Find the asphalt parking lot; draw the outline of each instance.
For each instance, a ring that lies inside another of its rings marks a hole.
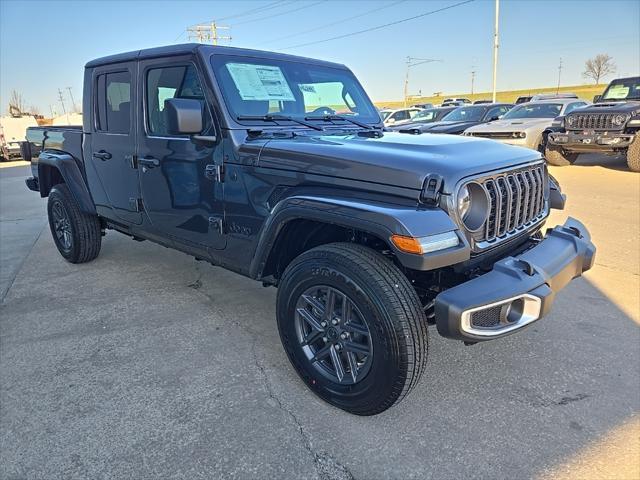
[[[552,225],[572,214],[589,226],[599,250],[595,268],[560,294],[552,314],[518,335],[471,347],[443,339],[430,329],[430,362],[421,383],[405,401],[379,416],[363,418],[349,415],[318,400],[298,379],[281,347],[275,323],[275,290],[148,242],[139,243],[117,233],[107,233],[98,260],[84,265],[67,264],[55,249],[45,219],[45,202],[24,187],[25,166],[1,166],[0,171],[0,316],[0,475],[3,479],[144,478],[490,479],[605,478],[635,479],[640,477],[640,250],[640,175],[626,171],[624,160],[587,158],[570,168],[551,168],[569,197],[566,211],[553,213]]]

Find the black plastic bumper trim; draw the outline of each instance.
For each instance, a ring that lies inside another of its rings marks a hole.
[[[570,217],[564,225],[549,229],[544,239],[538,245],[515,257],[507,257],[497,262],[492,271],[440,293],[435,300],[436,323],[439,333],[445,337],[468,341],[483,341],[501,337],[520,330],[519,328],[501,333],[497,330],[496,335],[479,337],[462,330],[462,317],[464,312],[470,309],[492,304],[521,295],[530,294],[540,298],[542,305],[539,318],[545,315],[550,309],[556,294],[572,280],[591,268],[594,262],[596,249],[591,241],[589,232],[583,224]]]

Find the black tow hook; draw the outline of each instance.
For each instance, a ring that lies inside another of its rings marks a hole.
[[[518,259],[517,262],[521,267],[524,272],[529,276],[533,276],[535,274],[535,270],[533,266],[527,261],[522,259]]]

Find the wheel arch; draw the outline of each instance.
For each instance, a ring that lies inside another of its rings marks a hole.
[[[393,234],[420,237],[457,230],[457,226],[442,209],[419,210],[415,207],[394,205],[327,197],[296,196],[285,199],[276,206],[262,228],[250,268],[250,276],[275,283],[288,264],[297,256],[305,251],[320,245],[340,241],[344,241],[362,244],[391,255],[404,267],[424,270],[462,261],[468,254],[468,245],[463,244],[460,248],[446,254],[420,255],[407,254],[397,249],[390,239]]]
[[[81,212],[95,214],[96,210],[93,200],[89,192],[83,175],[74,158],[70,155],[64,152],[52,151],[42,151],[38,160],[38,183],[41,197],[47,197],[53,186],[60,183],[65,183],[78,204]]]

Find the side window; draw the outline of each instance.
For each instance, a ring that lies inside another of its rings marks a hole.
[[[485,118],[487,120],[491,120],[496,118],[500,115],[504,113],[502,107],[495,107],[491,109],[486,113]]]
[[[96,129],[103,132],[124,134],[128,134],[130,130],[131,104],[131,77],[128,71],[101,74],[97,76],[96,105]]]
[[[195,99],[200,101],[205,112],[204,95],[194,65],[185,65],[183,66],[176,66],[156,68],[148,70],[146,78],[146,107],[147,129],[150,134],[160,136],[169,136],[165,112],[165,101],[174,98]],[[207,126],[206,120],[203,125]]]

